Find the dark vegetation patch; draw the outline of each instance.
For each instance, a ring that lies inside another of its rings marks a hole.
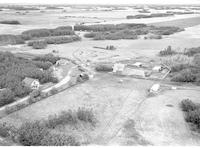
[[[113,65],[109,64],[98,64],[95,68],[96,71],[103,72],[112,72],[113,70]]]
[[[4,34],[0,35],[0,44],[2,45],[13,44],[11,45],[20,44],[24,44],[25,42],[25,41],[22,37],[21,35],[15,35],[7,34]]]
[[[15,97],[23,97],[27,95],[31,92],[31,89],[28,87],[23,83],[23,79],[26,77],[30,77],[36,79],[38,79],[42,84],[44,83],[51,82],[56,83],[57,79],[52,76],[52,72],[50,69],[51,66],[56,63],[57,60],[59,60],[59,57],[56,57],[51,54],[48,54],[40,57],[36,57],[32,60],[30,60],[23,58],[17,57],[13,54],[8,52],[0,52],[0,87],[2,90],[0,93],[0,106],[10,103],[14,101]],[[40,69],[43,68],[43,70]]]
[[[95,40],[109,40],[128,39],[137,39],[137,36],[140,35],[145,35],[149,33],[157,35],[169,35],[183,30],[178,27],[169,27],[171,26],[162,27],[148,26],[144,24],[115,24],[117,25],[111,24],[106,24],[104,25],[76,25],[74,26],[74,30],[79,31],[87,31],[90,33],[86,33],[84,36],[88,38],[92,38]]]
[[[166,58],[170,58],[169,59],[172,64],[170,65],[171,69],[171,75],[170,73],[171,79],[172,81],[179,82],[190,82],[194,83],[198,85],[200,84],[200,49],[199,47],[195,48],[189,48],[184,50],[184,52],[177,52],[173,50],[172,50],[171,46],[168,46],[167,48],[161,51],[160,51],[159,55]],[[174,58],[171,58],[172,57]]]
[[[6,20],[4,21],[0,21],[0,24],[5,24],[16,25],[20,25],[21,23],[19,21],[15,20]]]
[[[23,6],[13,5],[9,5],[7,6],[0,6],[1,9],[8,9],[20,11],[23,10],[21,11],[28,10],[41,10],[37,8],[32,6]]]
[[[172,16],[175,14],[169,13],[152,13],[154,14],[146,15],[142,14],[134,15],[129,15],[125,18],[130,19],[137,19],[148,18],[161,17],[165,17]]]
[[[32,46],[35,49],[42,49],[46,48],[48,44],[59,44],[68,43],[76,41],[80,41],[82,39],[79,36],[75,35],[71,36],[61,36],[47,37],[43,38],[45,39],[40,40],[36,40],[30,41],[28,42],[28,46]]]
[[[127,137],[127,140],[123,144],[131,146],[132,145],[143,145],[143,146],[147,145],[151,145],[151,143],[149,142],[136,130],[135,125],[135,121],[131,119],[129,119],[124,123],[122,131],[126,139]]]
[[[6,124],[1,124],[0,127],[0,135],[4,137],[8,137],[14,141],[19,143],[25,146],[77,146],[81,145],[81,143],[77,137],[72,133],[60,132],[56,131],[57,127],[61,128],[62,125],[63,128],[69,128],[70,125],[75,130],[80,128],[81,124],[91,124],[92,127],[96,126],[97,119],[96,118],[92,110],[90,110],[83,108],[79,108],[79,110],[77,111],[64,111],[57,115],[49,116],[50,117],[46,120],[37,121],[29,122],[22,124],[20,128],[18,129],[15,128]]]
[[[191,129],[196,131],[199,132],[200,132],[200,104],[192,102],[191,100],[187,99],[186,99],[182,101],[180,105],[185,114],[185,121],[189,123],[190,123],[191,127]]]
[[[53,40],[57,40],[53,42],[57,42],[60,41],[60,43],[65,42],[63,41],[64,39],[66,43],[67,41],[65,40],[75,40],[75,32],[73,31],[71,26],[61,26],[54,29],[36,29],[28,30],[23,32],[19,35],[4,34],[0,35],[0,44],[3,45],[11,44],[12,45],[19,44],[23,44],[28,40],[40,39],[46,37],[48,37],[50,38],[49,41]],[[38,41],[37,43],[34,43],[34,46],[36,49],[45,48],[45,43],[43,42]],[[57,36],[67,36],[65,37],[60,37],[60,38]],[[52,39],[50,37],[54,37],[56,38]],[[78,38],[77,36],[76,38]]]

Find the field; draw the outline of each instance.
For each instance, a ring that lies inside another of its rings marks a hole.
[[[22,58],[31,58],[35,55],[51,53],[58,56],[71,59],[77,62],[76,64],[87,69],[93,76],[87,81],[71,87],[65,90],[10,114],[0,119],[0,123],[7,123],[12,125],[17,128],[20,128],[22,124],[27,122],[46,119],[51,115],[59,114],[61,111],[76,110],[81,107],[92,109],[98,121],[97,126],[92,128],[87,124],[83,124],[77,129],[72,132],[80,137],[82,145],[121,145],[125,146],[132,145],[142,146],[146,145],[167,146],[172,146],[176,145],[181,146],[190,145],[195,146],[200,145],[200,136],[197,132],[191,131],[189,125],[185,122],[183,113],[179,105],[181,101],[188,98],[193,101],[199,103],[200,87],[190,83],[175,83],[171,82],[167,79],[162,81],[158,80],[149,80],[125,76],[115,75],[111,72],[96,72],[95,68],[97,64],[106,63],[111,64],[121,62],[139,62],[146,63],[152,66],[161,65],[161,59],[158,55],[160,51],[170,45],[175,50],[179,52],[183,52],[184,48],[199,47],[200,29],[200,17],[199,10],[194,11],[190,5],[179,10],[189,9],[195,14],[186,14],[155,18],[133,19],[127,20],[125,16],[141,14],[138,12],[144,9],[143,6],[138,7],[128,6],[121,7],[117,6],[103,7],[93,6],[63,6],[62,9],[52,8],[45,9],[38,6],[39,10],[30,10],[26,11],[12,10],[0,11],[0,19],[9,18],[9,20],[16,20],[20,22],[20,25],[16,25],[0,24],[0,34],[13,34],[17,35],[24,31],[31,29],[46,28],[50,29],[62,26],[81,24],[87,25],[96,24],[143,23],[150,25],[163,26],[177,26],[186,30],[170,35],[164,35],[162,39],[144,39],[144,35],[139,36],[138,40],[94,40],[84,37],[85,31],[75,31],[76,34],[81,37],[81,41],[61,44],[50,44],[44,49],[34,49],[26,44],[18,45],[8,45],[0,46],[0,51],[8,51],[13,53]],[[179,11],[173,7],[168,8],[152,7],[148,6],[148,10],[152,13],[164,13],[169,10],[172,11]],[[155,84],[161,84],[161,90],[157,93],[151,96],[149,89]],[[62,73],[64,77],[75,64],[62,66]],[[59,127],[57,133],[69,133],[72,131]],[[115,46],[116,50],[105,50],[106,46]],[[151,66],[147,68],[151,70]]]

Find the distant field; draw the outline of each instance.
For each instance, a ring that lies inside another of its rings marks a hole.
[[[192,18],[188,18],[176,20],[169,21],[165,21],[156,23],[151,23],[151,25],[162,26],[175,26],[179,27],[184,28],[195,26],[200,24],[200,17],[194,17]]]

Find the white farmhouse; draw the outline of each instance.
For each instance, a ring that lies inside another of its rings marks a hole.
[[[36,79],[31,78],[27,77],[23,80],[23,82],[25,85],[26,86],[32,89],[39,89],[40,85],[39,81]]]

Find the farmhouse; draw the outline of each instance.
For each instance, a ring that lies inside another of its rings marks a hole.
[[[23,83],[28,87],[32,89],[39,89],[40,85],[39,81],[36,79],[31,78],[27,77],[23,80]]]

